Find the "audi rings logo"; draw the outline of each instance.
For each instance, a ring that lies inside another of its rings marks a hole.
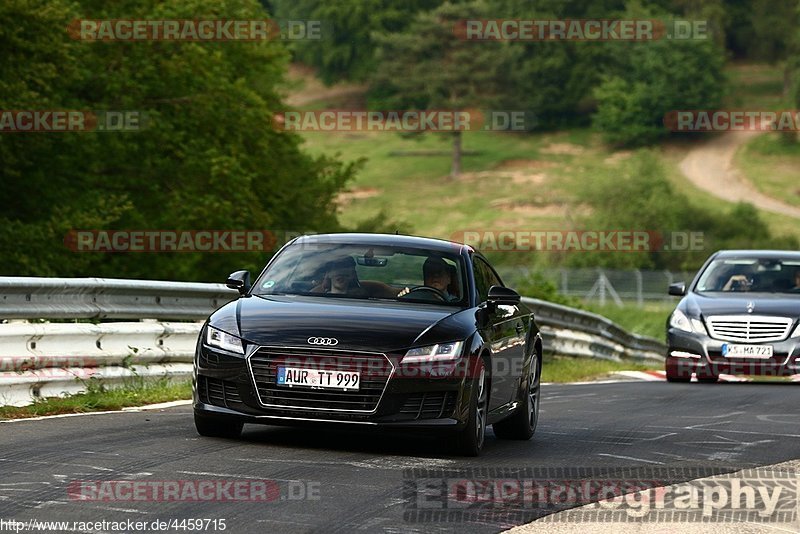
[[[311,337],[307,339],[308,344],[315,345],[334,346],[338,344],[338,340],[336,338],[318,337]]]

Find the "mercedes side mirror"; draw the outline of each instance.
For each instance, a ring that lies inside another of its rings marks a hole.
[[[686,284],[683,282],[678,282],[669,285],[668,294],[675,296],[684,296],[686,293]]]
[[[251,286],[249,270],[241,270],[230,274],[226,281],[226,286],[232,289],[236,289],[240,294],[245,295],[249,290]]]

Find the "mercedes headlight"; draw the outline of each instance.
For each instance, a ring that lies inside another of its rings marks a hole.
[[[704,335],[708,335],[705,325],[699,318],[690,318],[685,314],[679,310],[676,309],[673,313],[670,319],[670,326],[683,331],[691,333],[696,333]]]
[[[704,335],[708,335],[707,331],[703,322],[699,319],[695,318],[691,318],[690,321],[692,325],[695,332]]]
[[[235,353],[244,354],[244,347],[241,339],[237,337],[210,326],[207,327],[206,341],[207,345]]]
[[[443,343],[423,347],[413,348],[407,351],[401,363],[428,362],[450,361],[458,359],[461,355],[463,345],[463,341]]]
[[[800,337],[800,321],[794,331],[790,337],[794,338],[799,337]]]
[[[690,333],[693,332],[692,324],[687,316],[681,311],[676,309],[673,313],[670,319],[670,326],[677,329]]]

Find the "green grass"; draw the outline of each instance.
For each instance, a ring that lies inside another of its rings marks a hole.
[[[726,70],[729,80],[729,93],[725,99],[724,108],[744,108],[756,110],[773,110],[784,109],[793,107],[782,97],[784,71],[783,64],[772,65],[761,63],[737,63],[729,66]]]
[[[736,155],[736,163],[746,178],[752,182],[762,192],[772,197],[777,198],[788,204],[800,206],[800,182],[798,182],[798,169],[800,169],[800,140],[790,143],[786,142],[782,134],[770,132],[750,140]]]
[[[308,151],[316,154],[339,153],[346,161],[367,157],[365,168],[349,186],[355,197],[342,205],[341,219],[343,223],[351,225],[384,211],[394,220],[409,223],[418,234],[447,238],[459,230],[523,226],[531,223],[556,227],[563,224],[563,196],[558,183],[559,174],[574,160],[574,156],[557,154],[543,154],[541,150],[556,141],[564,143],[567,139],[586,140],[583,135],[532,135],[507,133],[469,132],[464,134],[463,149],[477,154],[464,156],[462,163],[464,174],[457,180],[449,180],[452,138],[443,134],[427,134],[405,138],[395,133],[369,132],[327,134],[303,133]],[[399,154],[431,150],[439,155],[427,156],[404,156]]]
[[[546,356],[543,362],[541,380],[545,382],[562,383],[580,381],[599,380],[607,377],[614,372],[626,370],[659,370],[664,367],[657,363],[621,362],[597,359],[564,357],[560,356]]]
[[[584,304],[588,310],[608,318],[630,332],[651,337],[663,341],[665,337],[665,325],[667,318],[677,304],[677,300],[673,303],[647,303],[642,307],[632,304],[627,304],[621,308],[613,304],[602,306],[595,304]]]
[[[668,146],[662,152],[662,156],[667,172],[667,176],[676,187],[688,194],[692,203],[701,206],[707,211],[713,214],[719,214],[729,211],[734,204],[721,200],[707,192],[696,188],[680,171],[678,166],[684,153],[673,146]],[[792,217],[761,210],[759,210],[762,219],[766,223],[773,235],[792,235],[800,238],[800,226],[797,219]],[[736,163],[748,179],[753,179],[746,168],[741,166],[741,162],[737,161]],[[709,249],[707,254],[711,254],[714,250]]]
[[[0,420],[73,413],[83,413],[95,411],[118,410],[124,407],[132,407],[191,398],[191,381],[173,382],[163,378],[155,381],[133,380],[119,387],[109,388],[90,382],[85,393],[73,394],[63,397],[51,397],[38,400],[31,405],[22,407],[0,406]]]
[[[448,239],[470,230],[551,230],[574,229],[574,221],[587,213],[588,208],[576,200],[577,187],[612,173],[621,173],[630,162],[632,151],[614,152],[600,142],[599,137],[587,130],[571,130],[563,132],[526,134],[469,132],[464,135],[463,149],[480,153],[463,157],[463,175],[457,180],[449,180],[450,160],[450,139],[442,134],[426,134],[410,138],[387,132],[329,133],[306,132],[302,134],[308,151],[314,154],[338,154],[347,161],[367,158],[364,168],[348,186],[349,191],[340,198],[340,218],[344,225],[352,226],[383,212],[389,221],[410,226],[414,234]],[[648,154],[661,161],[675,186],[688,194],[690,202],[714,213],[728,212],[732,205],[695,188],[680,172],[678,165],[685,152],[677,143]],[[785,234],[800,236],[800,226],[794,218],[761,212],[763,218],[776,235]],[[517,252],[514,256],[503,253],[505,263],[534,264],[533,254]],[[393,154],[421,150],[442,152],[435,156],[398,156]],[[787,182],[798,161],[783,166]]]
[[[433,133],[405,136],[392,132],[302,132],[306,150],[313,154],[338,154],[347,162],[366,157],[365,167],[348,186],[350,191],[340,197],[340,221],[352,227],[383,212],[388,221],[412,230],[415,234],[449,239],[466,230],[549,230],[574,229],[574,222],[587,213],[588,208],[576,200],[577,189],[599,177],[624,171],[634,151],[615,151],[604,145],[597,134],[588,129],[574,129],[557,132],[522,133],[464,132],[463,149],[472,153],[463,157],[463,176],[456,180],[449,179],[452,139],[450,135]],[[729,67],[730,91],[725,106],[773,109],[781,108],[782,65],[737,64]],[[708,210],[718,213],[732,209],[730,204],[695,189],[680,173],[678,164],[685,153],[685,143],[675,142],[648,154],[661,160],[674,184],[689,195],[690,201]],[[795,219],[763,212],[763,216],[774,233],[800,236],[800,227]],[[536,262],[532,254],[504,254],[503,263],[530,264]],[[311,99],[301,109],[322,109],[328,105],[330,98],[321,97],[315,102],[311,90]],[[297,75],[297,82],[314,86],[313,80],[303,82],[304,71]],[[434,155],[397,155],[423,151]]]
[[[800,142],[788,143],[783,135],[778,133],[767,133],[750,140],[736,155],[735,162],[745,177],[753,183],[760,191],[769,196],[780,199],[786,203],[800,206],[800,186],[797,179],[797,170],[800,166]],[[745,108],[755,110],[785,110],[797,107],[783,98],[783,65],[749,64],[739,64],[729,68],[732,92],[729,98],[729,107]],[[795,219],[793,225],[798,226]]]

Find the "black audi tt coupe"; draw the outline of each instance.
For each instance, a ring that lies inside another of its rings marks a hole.
[[[242,297],[214,311],[201,330],[194,364],[194,415],[197,431],[204,436],[237,437],[246,423],[285,425],[306,424],[352,425],[441,430],[451,437],[455,450],[464,455],[478,455],[483,447],[486,425],[492,425],[497,438],[530,439],[536,428],[539,410],[542,339],[531,312],[515,291],[506,287],[488,261],[470,246],[428,238],[375,234],[331,234],[298,237],[275,254],[252,285],[248,271],[234,272],[227,280],[228,287],[238,289]]]
[[[781,376],[800,374],[800,252],[748,250],[717,252],[709,258],[687,290],[683,282],[672,284],[668,293],[683,297],[667,322],[668,353],[666,360],[666,379],[673,382],[688,382],[694,372],[699,382],[717,382],[720,373]]]

